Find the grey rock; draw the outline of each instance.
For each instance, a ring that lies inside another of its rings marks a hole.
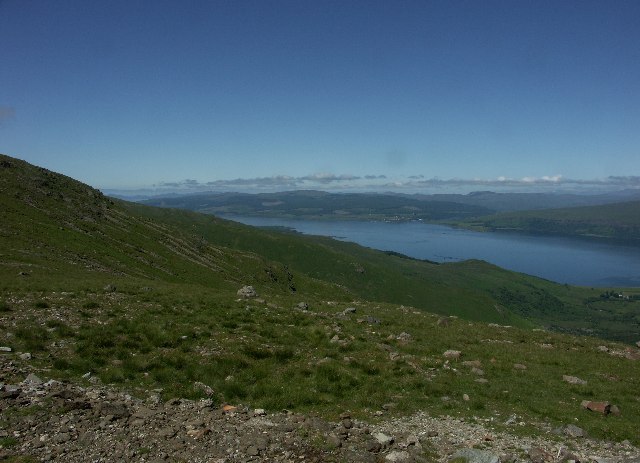
[[[587,381],[581,379],[575,376],[563,375],[563,381],[564,381],[570,384],[579,385],[583,385],[587,384]]]
[[[488,451],[468,448],[469,449],[461,449],[454,453],[450,460],[462,459],[468,463],[499,463],[500,461],[499,456]]]
[[[12,348],[7,346],[0,346],[0,352],[12,352]]]
[[[249,285],[245,285],[237,291],[237,295],[241,297],[248,298],[258,297],[258,294],[254,288],[254,287]]]
[[[208,396],[210,396],[214,394],[214,390],[209,386],[201,382],[197,381],[193,383],[194,389],[201,391]]]
[[[457,350],[448,350],[443,353],[443,356],[447,359],[452,360],[456,360],[460,358],[462,354],[462,352]]]
[[[572,424],[569,424],[564,428],[563,433],[568,436],[571,437],[577,438],[586,437],[586,435],[585,431],[581,428]]]
[[[41,385],[43,384],[43,380],[41,379],[36,375],[32,373],[27,376],[23,382],[23,384],[31,386],[36,386]]]
[[[32,357],[31,353],[21,353],[19,356],[20,359],[23,360],[30,360]]]
[[[373,438],[383,447],[387,447],[391,445],[394,441],[394,438],[383,433],[382,432],[378,432],[378,433],[373,434]]]

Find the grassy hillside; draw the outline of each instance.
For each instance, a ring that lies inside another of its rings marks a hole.
[[[392,255],[333,240],[259,230],[193,212],[154,208],[113,200],[76,181],[3,155],[0,161],[0,344],[12,350],[0,354],[3,363],[27,364],[32,371],[81,383],[86,372],[96,381],[125,388],[142,396],[156,389],[166,399],[176,396],[195,398],[205,396],[200,382],[212,388],[215,402],[244,403],[275,410],[284,408],[335,417],[345,409],[360,419],[375,419],[374,413],[387,403],[390,413],[404,414],[427,408],[432,413],[503,421],[514,412],[526,423],[521,433],[538,433],[579,418],[581,426],[594,436],[640,442],[635,425],[640,418],[636,388],[640,372],[638,348],[594,338],[568,336],[530,328],[549,324],[560,330],[590,329],[615,339],[638,340],[638,302],[600,296],[599,291],[563,286],[499,269],[479,261],[439,265]],[[579,409],[583,399],[609,401],[621,408],[621,416],[604,417]],[[463,360],[478,360],[482,374],[459,362],[444,361],[443,352],[450,349],[462,350]],[[254,284],[260,297],[244,299],[235,293],[244,284]],[[571,385],[562,380],[563,375],[580,376],[588,385]],[[32,359],[22,359],[19,352],[29,352]],[[0,382],[9,383],[17,378],[1,377]]]
[[[626,202],[603,205],[533,211],[525,211],[504,213],[467,220],[462,224],[475,229],[497,231],[504,230],[538,234],[553,234],[618,239],[640,242],[640,201],[630,201]]]

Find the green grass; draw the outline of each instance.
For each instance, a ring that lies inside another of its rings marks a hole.
[[[114,300],[107,294],[90,291],[58,301],[69,310],[64,321],[45,321],[48,338],[41,355],[31,361],[36,368],[46,368],[50,376],[76,380],[89,371],[103,382],[144,396],[146,391],[162,387],[164,399],[175,397],[198,398],[205,394],[193,385],[199,381],[213,388],[216,403],[245,404],[274,411],[286,409],[333,418],[346,409],[359,418],[371,420],[383,404],[394,403],[391,414],[409,414],[423,409],[435,414],[480,418],[495,417],[499,424],[515,413],[531,426],[521,432],[533,433],[545,426],[557,427],[579,419],[579,425],[595,437],[639,442],[634,423],[640,418],[636,385],[640,374],[640,363],[598,351],[597,347],[605,341],[516,328],[504,328],[453,318],[447,327],[438,325],[438,316],[391,304],[352,301],[333,304],[311,298],[307,301],[314,310],[305,313],[293,308],[299,299],[294,295],[267,297],[265,301],[236,300],[233,294],[202,288],[173,286],[155,289],[152,302],[140,303],[145,291],[129,289]],[[605,417],[581,410],[580,403],[582,399],[611,401],[620,407],[622,415]],[[23,300],[10,315],[22,334],[37,321],[20,317],[22,305],[31,306],[29,293],[8,292],[12,300]],[[482,385],[462,360],[480,360],[488,383]],[[88,300],[98,301],[100,308],[87,320],[76,313]],[[464,359],[445,365],[442,353],[450,348],[462,350]],[[566,373],[587,380],[586,386],[573,386],[561,380]],[[347,317],[340,315],[347,306],[356,307],[356,313]],[[360,321],[369,315],[381,321],[375,325]],[[412,336],[407,343],[396,338],[404,331]],[[330,342],[336,333],[346,344]],[[527,370],[514,370],[515,363],[526,364]],[[609,347],[620,350],[624,346],[606,342]],[[226,328],[222,322],[234,321],[234,328]],[[470,396],[468,403],[462,399],[463,393]]]

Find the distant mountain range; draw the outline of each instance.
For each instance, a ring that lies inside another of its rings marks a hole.
[[[416,220],[445,223],[483,231],[498,231],[505,230],[539,234],[555,234],[636,240],[640,239],[640,191],[631,190],[588,196],[571,194],[474,192],[465,195],[455,194],[420,195],[357,193],[332,193],[309,190],[275,193],[251,194],[241,193],[213,193],[143,200],[144,204],[167,208],[176,208],[223,216],[253,216],[308,219],[313,220],[364,220],[405,221]]]

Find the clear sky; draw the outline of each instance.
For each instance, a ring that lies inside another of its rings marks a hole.
[[[117,189],[170,185],[239,189],[263,185],[284,189],[317,184],[329,187],[374,184],[387,189],[451,182],[561,184],[597,181],[640,188],[640,1],[536,0],[413,1],[303,0],[282,1],[0,0],[0,151],[65,174],[100,188]]]

